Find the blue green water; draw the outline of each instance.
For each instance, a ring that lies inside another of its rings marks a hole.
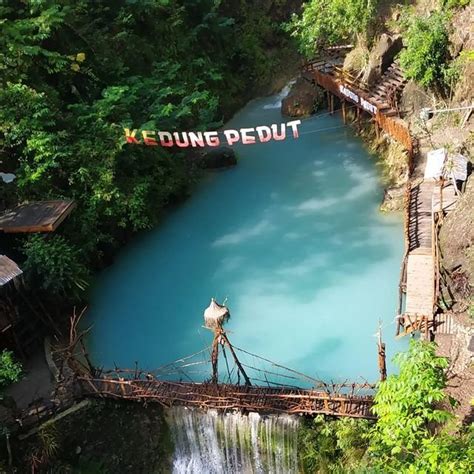
[[[374,157],[370,157],[362,143],[341,121],[340,117],[323,114],[304,121],[300,128],[300,139],[237,146],[239,164],[233,169],[207,174],[190,199],[170,214],[158,228],[139,237],[124,249],[115,263],[101,275],[95,287],[87,323],[95,324],[89,343],[95,363],[105,366],[133,367],[136,360],[142,368],[150,369],[197,351],[211,343],[212,334],[203,327],[203,312],[212,296],[221,302],[225,297],[233,315],[227,326],[232,343],[238,346],[313,376],[329,379],[364,377],[373,380],[378,378],[376,343],[377,322],[382,319],[389,358],[405,344],[394,340],[398,279],[403,250],[402,216],[381,214],[378,209],[383,193]],[[288,121],[280,115],[278,96],[252,101],[227,124],[228,128],[248,127]]]

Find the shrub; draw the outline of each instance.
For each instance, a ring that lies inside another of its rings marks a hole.
[[[432,430],[435,425],[446,422],[451,416],[448,412],[439,408],[439,404],[447,399],[444,390],[446,383],[446,378],[444,372],[448,364],[447,359],[436,356],[436,348],[434,344],[423,341],[410,340],[410,349],[404,353],[397,354],[395,361],[400,367],[399,374],[389,376],[386,381],[380,383],[375,399],[373,410],[378,417],[377,425],[372,434],[370,450],[381,465],[388,462],[394,467],[412,464],[424,449],[424,442],[432,437]]]
[[[21,364],[15,361],[12,352],[4,350],[0,354],[0,389],[1,389],[12,383],[16,382],[20,379],[22,371]]]
[[[440,12],[436,12],[427,17],[420,18],[413,15],[409,16],[406,26],[407,30],[404,37],[405,47],[400,54],[400,63],[408,79],[412,79],[424,87],[434,87],[442,90],[445,77],[444,73],[449,56],[449,42],[448,31],[446,25],[446,15]]]
[[[32,235],[25,244],[24,251],[27,258],[24,267],[30,278],[37,279],[41,287],[55,294],[59,294],[70,291],[75,292],[84,290],[87,285],[88,273],[87,268],[81,259],[81,252],[72,245],[62,235],[53,235],[46,237],[39,235]]]

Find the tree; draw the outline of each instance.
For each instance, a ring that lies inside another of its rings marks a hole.
[[[309,57],[313,56],[320,46],[338,44],[342,42],[353,41],[357,34],[366,33],[374,17],[378,0],[329,0],[322,2],[318,0],[312,0],[304,4],[301,16],[294,14],[290,23],[286,25],[286,29],[295,37],[302,53]]]
[[[123,138],[123,127],[174,131],[214,129],[248,98],[250,88],[268,82],[276,67],[267,50],[269,45],[284,43],[286,36],[254,2],[221,2],[213,0],[105,0],[100,2],[61,0],[26,0],[19,5],[15,0],[4,0],[0,7],[0,161],[7,163],[18,178],[9,187],[8,204],[13,205],[20,201],[50,199],[74,199],[78,206],[60,230],[61,238],[29,240],[23,247],[27,258],[26,269],[41,287],[54,291],[55,297],[82,286],[89,273],[104,264],[103,255],[110,257],[131,234],[157,225],[165,208],[170,204],[187,196],[196,178],[197,172],[182,152],[156,147],[129,146]],[[265,11],[270,12],[276,0],[267,2]],[[235,41],[235,36],[244,38],[242,42]]]

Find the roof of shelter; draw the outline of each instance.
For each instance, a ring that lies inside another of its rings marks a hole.
[[[0,217],[0,231],[9,233],[54,232],[75,207],[74,201],[70,200],[53,200],[49,201],[34,202],[22,204],[12,209],[5,211]]]

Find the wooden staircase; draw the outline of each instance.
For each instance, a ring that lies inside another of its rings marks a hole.
[[[385,72],[380,79],[374,86],[370,88],[370,92],[373,98],[383,106],[382,110],[385,116],[394,116],[399,115],[399,111],[397,105],[399,97],[407,81],[398,63],[394,61]]]

